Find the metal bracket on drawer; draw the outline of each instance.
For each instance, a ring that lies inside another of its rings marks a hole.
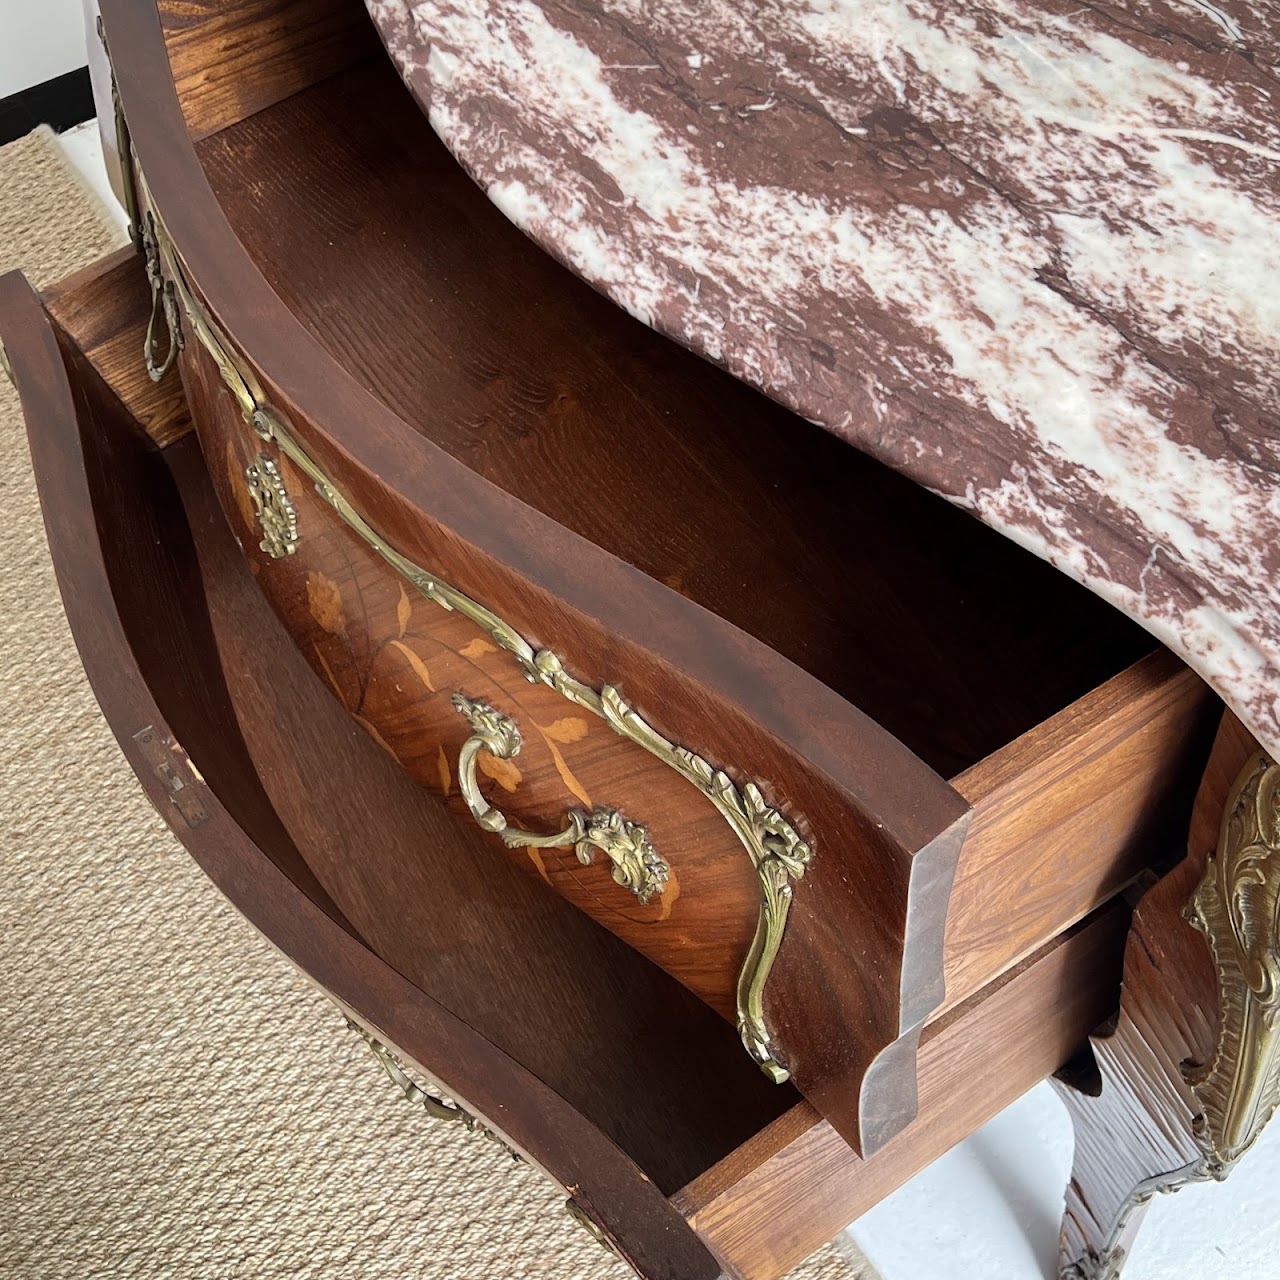
[[[812,848],[782,811],[769,805],[756,782],[739,783],[701,756],[662,737],[610,684],[596,690],[570,675],[555,652],[534,648],[515,628],[480,603],[392,548],[331,482],[293,434],[282,415],[272,407],[253,370],[237,354],[195,294],[159,214],[154,217],[160,264],[173,286],[189,331],[214,361],[247,422],[264,441],[274,443],[354,533],[428,599],[471,620],[517,661],[529,682],[545,684],[571,702],[602,718],[621,736],[642,747],[696,787],[723,816],[749,856],[758,875],[761,898],[755,933],[740,971],[737,989],[737,1024],[745,1048],[769,1078],[779,1084],[789,1079],[789,1071],[776,1055],[764,1014],[764,991],[782,941],[793,896],[793,880],[803,876],[812,856]],[[139,177],[149,210],[155,210],[143,176]]]
[[[120,162],[125,208],[129,223],[128,232],[136,250],[143,249],[142,229],[140,217],[137,185],[130,133],[121,102],[115,73],[105,32],[103,18],[99,13],[96,23],[96,31],[110,67],[110,87],[113,111],[113,121],[117,151]]]
[[[351,1017],[344,1015],[347,1026],[363,1040],[388,1077],[408,1102],[421,1106],[431,1118],[459,1124],[469,1131],[478,1133],[502,1148],[514,1161],[523,1162],[523,1157],[432,1081],[430,1087],[424,1087],[412,1079],[399,1059],[378,1039]]]
[[[141,243],[145,254],[146,272],[152,295],[152,303],[144,340],[144,358],[148,374],[152,382],[160,382],[175,365],[179,351],[183,348],[184,340],[174,282],[163,273],[155,217],[150,208],[146,213],[141,224]],[[163,319],[167,341],[161,352],[158,326]]]
[[[590,1217],[571,1196],[565,1203],[565,1209],[569,1216],[609,1253],[618,1257],[622,1257],[601,1226]]]
[[[469,1131],[479,1134],[503,1149],[515,1163],[524,1163],[524,1158],[497,1134],[482,1123],[470,1112],[448,1097],[447,1093],[432,1082],[430,1088],[425,1088],[412,1079],[401,1062],[381,1041],[358,1022],[344,1012],[345,1024],[362,1039],[391,1081],[409,1103],[422,1106],[431,1118],[459,1124]],[[606,1250],[618,1257],[617,1251],[602,1228],[570,1197],[565,1203],[565,1209],[569,1216],[589,1233]]]
[[[208,813],[200,799],[195,785],[199,779],[192,764],[178,748],[163,741],[151,725],[134,734],[134,741],[154,774],[166,787],[169,799],[188,827],[196,827],[208,819]]]

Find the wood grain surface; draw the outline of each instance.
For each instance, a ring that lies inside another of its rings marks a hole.
[[[1223,707],[1201,679],[1163,650],[1134,665],[1026,735],[952,780],[974,807],[974,816],[960,859],[948,917],[945,959],[948,1005],[962,999],[1019,958],[1108,899],[1145,870],[1170,864],[1180,856],[1195,790]]]
[[[758,1280],[777,1280],[817,1247],[1068,1059],[1092,1026],[1117,1005],[1121,954],[1130,913],[1118,902],[1098,913],[925,1031],[920,1050],[919,1117],[871,1158],[862,1161],[808,1104],[799,1105],[673,1198],[675,1203],[730,1272]]]
[[[44,299],[50,313],[158,447],[162,448],[181,438],[192,428],[179,381],[173,377],[156,384],[149,376],[142,356],[152,298],[146,284],[144,258],[127,246],[44,291]]]
[[[371,54],[379,42],[361,7],[338,0],[161,0],[151,6],[159,11],[164,27],[172,76],[179,89],[192,138],[201,138],[287,97]]]

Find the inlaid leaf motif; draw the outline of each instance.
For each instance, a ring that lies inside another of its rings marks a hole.
[[[353,717],[357,722],[373,739],[397,764],[402,763],[396,753],[371,722],[364,717],[353,713]]]
[[[533,866],[544,881],[549,885],[553,884],[544,860],[539,849],[530,845],[525,850]]]
[[[345,633],[346,621],[340,588],[321,572],[309,571],[306,580],[309,613],[325,631],[335,635]]]
[[[346,706],[347,702],[336,676],[318,645],[313,645],[312,649],[331,687],[341,703]]]
[[[478,770],[494,781],[505,790],[510,793],[515,791],[522,780],[522,772],[513,762],[496,757],[486,751],[479,754],[476,761]]]
[[[398,640],[390,641],[390,647],[395,649],[404,655],[417,677],[426,688],[432,692],[436,692],[436,687],[433,682],[428,668],[420,656],[409,646]]]
[[[589,728],[587,721],[580,717],[567,717],[558,720],[547,726],[538,725],[539,730],[548,738],[563,745],[578,742],[588,734]]]
[[[544,734],[544,738],[552,756],[557,771],[568,790],[582,803],[591,807],[593,803],[589,795],[573,773],[553,740],[548,736]]]
[[[558,773],[568,790],[586,806],[591,807],[593,803],[588,793],[573,773],[556,744],[568,744],[579,741],[587,735],[589,727],[586,721],[579,717],[565,717],[545,726],[540,724],[536,725],[551,754]]]
[[[398,637],[403,638],[406,633],[412,614],[412,606],[402,581],[399,585],[399,600],[397,606]]]
[[[460,655],[466,658],[470,661],[475,662],[486,653],[498,652],[496,647],[478,636],[459,650]]]
[[[451,791],[451,773],[448,758],[442,745],[438,746],[437,767],[442,794],[447,797]]]

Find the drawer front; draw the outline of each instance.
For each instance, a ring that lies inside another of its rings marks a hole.
[[[405,770],[505,845],[513,859],[680,980],[738,1027],[746,1049],[773,1080],[794,1080],[850,1141],[873,1149],[910,1121],[915,1105],[915,1044],[921,1024],[942,999],[942,941],[948,891],[968,811],[939,778],[942,828],[912,848],[826,775],[701,684],[587,620],[465,541],[334,452],[326,428],[290,409],[204,301],[143,186],[158,317],[168,318],[196,429],[222,505],[261,586],[302,652],[344,705]],[[408,438],[404,466],[411,471],[423,440]],[[163,340],[152,354],[159,373],[170,360]],[[930,831],[927,805],[911,821]],[[688,738],[667,726],[697,725]]]
[[[413,778],[449,801],[461,818],[495,834],[515,861],[649,955],[729,1019],[736,1016],[736,974],[708,957],[747,954],[760,900],[758,875],[730,825],[704,792],[666,762],[674,753],[660,742],[665,759],[639,745],[640,721],[614,691],[582,685],[492,613],[418,565],[393,565],[322,496],[300,464],[297,437],[278,424],[270,442],[246,428],[234,399],[206,368],[187,377],[197,428],[217,491],[258,582],[299,647],[342,704]],[[802,873],[809,849],[781,815],[775,821],[796,873]],[[745,815],[746,804],[735,787],[728,802]],[[290,529],[288,554],[271,529]]]

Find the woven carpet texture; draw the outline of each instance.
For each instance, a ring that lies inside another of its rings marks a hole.
[[[148,805],[103,721],[81,671],[49,562],[17,398],[0,378],[0,763],[0,1275],[28,1280],[85,1280],[91,1278],[415,1280],[623,1280],[631,1274],[563,1213],[563,1192],[480,1136],[434,1122],[398,1095],[332,1007],[227,906]],[[22,267],[36,284],[50,283],[116,246],[120,239],[46,130],[0,149],[0,270]],[[842,1246],[825,1249],[793,1274],[792,1280],[855,1280],[872,1274]]]

